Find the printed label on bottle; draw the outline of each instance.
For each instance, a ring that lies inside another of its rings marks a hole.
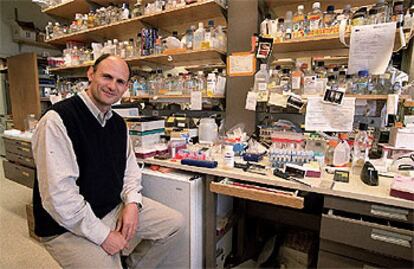
[[[293,76],[292,79],[292,89],[296,90],[299,89],[300,89],[301,85],[301,77],[299,76]]]
[[[320,25],[320,16],[310,16],[309,19],[309,24],[311,32],[313,30],[318,30]]]
[[[261,91],[266,91],[267,89],[267,83],[258,83],[258,90]]]

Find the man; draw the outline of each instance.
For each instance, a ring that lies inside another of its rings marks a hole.
[[[38,174],[34,187],[33,198],[35,225],[35,233],[41,237],[46,248],[55,260],[64,268],[122,268],[119,255],[129,255],[126,261],[129,268],[156,268],[167,255],[182,225],[182,216],[177,212],[142,195],[141,176],[129,138],[126,125],[122,118],[111,110],[111,105],[117,102],[128,88],[130,69],[126,62],[120,58],[106,54],[100,57],[87,72],[89,83],[88,89],[75,96],[55,104],[41,119],[33,137],[33,152]]]

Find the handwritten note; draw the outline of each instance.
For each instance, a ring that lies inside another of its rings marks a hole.
[[[341,105],[335,105],[323,103],[321,97],[309,97],[307,105],[305,121],[305,129],[308,131],[349,132],[352,131],[355,111],[355,98],[348,97],[344,97],[343,104]]]
[[[372,74],[382,74],[385,72],[392,55],[394,45],[396,28],[396,22],[392,22],[390,23],[358,26],[354,26],[351,33],[349,58],[348,67],[348,74],[354,74],[361,70],[367,70]]]

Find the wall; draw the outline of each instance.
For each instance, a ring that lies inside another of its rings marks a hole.
[[[44,29],[44,28],[48,21],[52,21],[54,19],[45,14],[41,13],[40,7],[29,0],[0,0],[0,57],[7,57],[26,52],[34,52],[40,55],[44,52],[48,53],[53,56],[55,55],[59,55],[60,51],[58,50],[54,50],[28,45],[21,45],[20,51],[18,44],[12,41],[12,34],[10,26],[10,22],[15,21],[15,7],[18,11],[18,18],[20,21],[33,22],[37,28]]]

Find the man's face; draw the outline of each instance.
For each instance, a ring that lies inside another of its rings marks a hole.
[[[99,63],[95,71],[91,67],[88,72],[88,77],[90,84],[87,93],[98,108],[104,113],[108,111],[112,104],[118,102],[128,88],[129,69],[126,63],[122,59],[112,56],[110,56]]]

